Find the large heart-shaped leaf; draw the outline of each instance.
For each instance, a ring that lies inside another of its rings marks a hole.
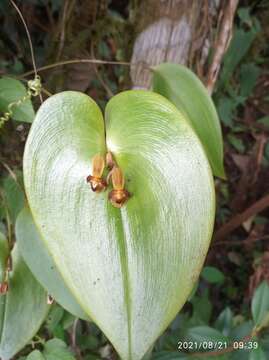
[[[16,238],[19,249],[25,261],[37,279],[55,300],[71,313],[80,318],[89,320],[89,318],[75,300],[72,294],[69,290],[64,281],[47,249],[41,239],[41,235],[35,225],[29,209],[26,206],[20,213],[16,222]]]
[[[178,64],[164,63],[153,68],[153,90],[168,98],[172,102],[182,111],[186,114],[186,117],[190,122],[200,139],[203,145],[212,168],[214,175],[225,178],[225,173],[223,165],[223,142],[219,118],[212,100],[203,84],[193,72],[184,66]]]
[[[199,274],[206,255],[213,228],[215,202],[212,175],[206,156],[198,138],[185,118],[169,101],[157,94],[146,91],[126,91],[112,98],[106,108],[106,132],[101,112],[93,100],[83,94],[75,92],[63,92],[48,99],[39,110],[27,140],[24,157],[24,177],[27,196],[34,220],[42,239],[59,271],[82,308],[100,327],[116,348],[123,360],[140,360],[146,352],[175,316],[186,300]],[[97,194],[92,192],[85,179],[91,171],[91,160],[96,153],[104,154],[107,150],[111,151],[125,175],[127,189],[132,195],[125,206],[120,209],[113,207],[109,201],[107,192]]]
[[[0,296],[0,358],[4,360],[8,360],[26,345],[26,344],[36,333],[47,315],[49,308],[46,299],[46,293],[32,275],[19,254],[17,247],[15,247],[12,252],[12,257],[13,269],[10,274],[8,293]]]

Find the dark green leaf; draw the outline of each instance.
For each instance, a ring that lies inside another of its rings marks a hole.
[[[17,172],[16,174],[17,180],[16,180],[11,176],[4,178],[3,183],[3,193],[5,204],[12,222],[14,225],[17,216],[24,206],[25,198],[22,185],[22,176],[21,172]]]
[[[75,358],[72,353],[71,353],[67,347],[67,346],[62,340],[58,339],[55,338],[45,343],[43,354],[46,360],[75,360]]]
[[[233,315],[231,309],[228,307],[226,307],[221,313],[217,319],[215,323],[215,327],[220,331],[224,334],[222,335],[228,336],[232,328],[233,323]]]
[[[224,274],[221,271],[214,267],[210,266],[205,266],[202,271],[201,275],[203,279],[210,283],[215,284],[220,284],[224,282],[225,278]]]
[[[37,279],[48,292],[52,296],[65,308],[76,316],[85,319],[90,319],[81,308],[72,294],[66,285],[64,280],[61,274],[58,270],[52,257],[43,243],[39,232],[35,224],[28,208],[24,208],[18,217],[16,224],[16,237],[19,249],[25,261]]]
[[[260,68],[253,63],[246,63],[248,64],[243,64],[240,69],[240,95],[246,98],[249,97],[252,93],[253,90],[261,71]]]
[[[232,99],[226,96],[223,96],[219,99],[218,104],[218,110],[219,116],[224,125],[228,127],[232,127],[233,126],[233,122],[234,110],[236,109],[237,105],[237,104],[234,99]]]
[[[52,332],[53,332],[56,327],[59,323],[63,317],[64,313],[64,309],[58,305],[57,304],[53,304],[53,305],[48,316],[46,321],[46,325],[49,331]]]
[[[237,13],[239,17],[242,22],[248,25],[251,25],[252,23],[252,19],[250,13],[250,7],[243,7],[238,9]]]
[[[179,352],[163,351],[164,352],[153,353],[152,360],[176,360],[180,359],[181,360],[186,360],[190,358],[188,356],[184,354],[180,354]],[[192,359],[194,359],[193,357]]]
[[[246,31],[241,28],[237,28],[234,32],[231,43],[225,55],[223,62],[223,66],[222,71],[220,77],[219,85],[221,86],[223,85],[227,86],[228,83],[235,69],[240,62],[247,53],[251,46],[257,34],[260,30],[260,25],[256,20],[250,30]]]
[[[209,342],[226,342],[230,339],[222,334],[222,333],[215,329],[208,326],[199,326],[195,327],[189,328],[186,334],[186,340],[191,341],[198,342],[196,343]]]
[[[260,346],[256,349],[251,350],[249,358],[249,360],[266,360],[269,358],[266,355],[266,354],[263,350],[261,346]]]
[[[101,360],[101,358],[95,355],[89,354],[91,355],[86,355],[84,360]]]
[[[35,350],[29,354],[26,359],[27,360],[45,360],[44,356],[42,354],[39,350]]]
[[[29,270],[26,266],[18,252],[17,246],[12,250],[13,270],[10,274],[9,283],[9,290],[6,295],[2,295],[0,298],[0,313],[5,313],[0,324],[0,358],[9,359],[25,346],[28,341],[35,335],[48,313],[49,307],[46,300],[46,294],[42,287],[37,282]]]
[[[26,95],[26,90],[23,84],[19,81],[12,78],[4,77],[0,79],[0,112],[6,112],[8,109],[8,105],[11,103],[21,99]],[[19,121],[32,122],[34,118],[34,110],[31,102],[32,101],[28,100],[19,106],[16,106],[12,108],[13,113],[12,118]]]
[[[269,323],[269,287],[266,281],[263,281],[256,290],[253,297],[251,305],[252,315],[256,326],[260,326],[267,320]]]
[[[232,339],[235,341],[239,341],[245,337],[246,336],[250,335],[253,329],[254,324],[253,323],[252,321],[248,321],[246,322],[241,323],[243,324],[238,325],[234,328],[231,330],[230,337]]]
[[[242,139],[239,138],[231,133],[227,135],[227,138],[230,144],[240,153],[244,153],[245,151],[245,146],[242,140]]]
[[[209,322],[212,312],[212,305],[206,293],[205,293],[201,296],[194,296],[191,301],[191,302],[193,306],[193,312],[192,316],[191,321],[192,326],[206,324]]]
[[[265,116],[257,120],[257,122],[262,124],[269,128],[269,115],[268,115],[266,116]]]
[[[86,350],[86,349],[90,350],[94,350],[98,348],[99,342],[98,338],[94,336],[89,334],[84,334],[86,335],[81,335],[77,337],[77,343],[80,349],[82,350]]]
[[[64,315],[62,319],[61,323],[64,329],[66,330],[73,324],[76,319],[72,314],[66,311],[65,311]]]

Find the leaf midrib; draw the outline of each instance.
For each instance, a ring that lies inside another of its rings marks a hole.
[[[127,248],[126,237],[124,229],[124,223],[122,215],[122,209],[113,209],[113,212],[117,214],[117,237],[120,255],[120,262],[122,273],[123,285],[124,297],[124,301],[126,309],[127,319],[128,343],[128,354],[129,360],[133,359],[132,358],[132,349],[131,326],[131,309],[130,286],[129,277],[128,256],[128,252]],[[109,211],[110,204],[108,202],[107,209],[108,215],[108,219],[111,218],[116,218],[111,211]]]

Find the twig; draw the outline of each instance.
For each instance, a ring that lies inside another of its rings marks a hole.
[[[58,62],[61,57],[61,56],[63,49],[65,41],[65,36],[66,18],[68,5],[68,1],[66,0],[64,2],[63,8],[63,12],[61,25],[60,34],[60,39],[58,51],[56,58],[56,59]]]
[[[26,32],[30,49],[32,61],[33,69],[34,67],[33,74],[34,72],[36,79],[38,76],[37,69],[35,59],[34,51],[31,38],[30,33],[28,29],[27,25],[22,14],[20,10],[13,0],[10,0],[11,3],[17,12],[22,22]],[[41,93],[39,95],[41,103],[43,102],[42,96]]]
[[[233,241],[229,240],[213,242],[212,246],[216,246],[229,245],[229,246],[238,245],[240,246],[245,245],[252,243],[259,242],[257,241],[269,240],[269,235],[263,235],[265,236],[249,239],[251,240],[237,240]]]
[[[77,355],[77,359],[81,359],[81,356],[79,348],[77,347],[76,340],[76,336],[77,328],[79,320],[77,317],[74,322],[72,327],[71,338],[71,346],[73,350],[76,354]]]
[[[109,87],[105,82],[101,75],[100,74],[96,65],[97,64],[93,64],[94,70],[97,77],[99,81],[104,88],[109,98],[114,96],[112,95],[114,95],[112,91]],[[92,42],[91,49],[91,57],[95,58],[94,46]]]
[[[209,69],[207,79],[207,83],[206,87],[207,87],[209,93],[212,94],[214,86],[216,82],[220,68],[222,59],[229,45],[231,39],[232,33],[233,22],[235,14],[236,9],[238,4],[238,0],[229,0],[227,4],[221,24],[219,33],[216,40],[215,45],[215,50],[212,62]]]
[[[262,161],[263,157],[264,149],[267,142],[268,138],[263,132],[261,135],[256,137],[258,147],[257,149],[256,164],[255,171],[253,177],[252,183],[255,184],[257,181],[261,168]]]
[[[132,63],[128,62],[108,61],[96,59],[75,59],[71,60],[67,60],[51,64],[38,68],[37,71],[39,72],[51,69],[59,66],[71,64],[82,63],[101,64],[108,65],[112,65],[131,66],[131,64]],[[32,70],[20,75],[20,77],[26,77],[33,74],[35,72]]]
[[[53,95],[51,92],[50,92],[45,88],[44,88],[43,84],[41,90],[45,95],[47,95],[49,97]]]
[[[220,228],[221,229],[217,230],[214,237],[215,241],[218,241],[223,239],[224,238],[243,223],[251,217],[262,211],[268,207],[269,205],[269,195],[266,195],[263,197],[248,208],[243,212],[239,214],[234,217]]]

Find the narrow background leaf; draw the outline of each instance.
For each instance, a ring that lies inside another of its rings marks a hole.
[[[49,308],[46,301],[46,293],[44,290],[35,279],[23,261],[16,246],[15,247],[12,252],[13,270],[10,274],[9,289],[6,295],[2,295],[0,298],[0,312],[5,314],[0,325],[0,357],[4,359],[4,360],[9,359],[25,346],[26,344],[36,333],[47,315]]]
[[[80,318],[89,320],[89,318],[81,308],[66,285],[63,278],[59,272],[52,257],[49,253],[43,242],[40,238],[40,234],[33,221],[29,208],[25,207],[20,214],[16,223],[16,237],[19,249],[25,261],[37,279],[53,298],[67,310],[76,316]]]
[[[256,326],[258,326],[262,324],[262,323],[269,314],[269,287],[266,281],[263,281],[255,291],[252,301],[251,307],[253,319],[254,321]]]
[[[201,276],[204,279],[208,282],[213,284],[222,283],[224,282],[225,278],[224,274],[219,270],[217,268],[210,266],[205,266],[202,271]]]
[[[203,145],[212,168],[214,175],[224,178],[225,174],[223,163],[223,142],[220,124],[216,110],[212,100],[203,84],[194,73],[184,66],[177,64],[164,63],[153,68],[153,80],[152,87],[154,91],[164,96],[172,102],[181,111],[185,113],[187,118],[198,136]]]

